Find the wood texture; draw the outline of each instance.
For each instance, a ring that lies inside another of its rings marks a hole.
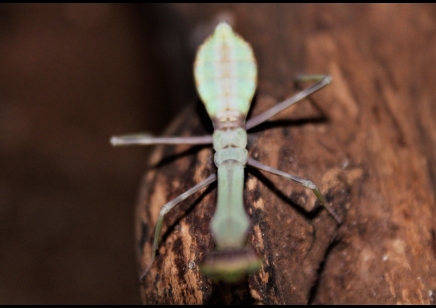
[[[179,5],[174,8],[194,25],[209,21],[224,9],[234,18],[234,29],[252,45],[259,65],[259,86],[250,115],[258,114],[295,92],[293,77],[298,73],[330,73],[333,77],[333,84],[305,101],[275,117],[272,121],[250,131],[248,148],[251,157],[276,168],[314,181],[344,222],[339,227],[322,208],[308,213],[317,199],[307,190],[287,180],[248,168],[244,195],[246,207],[252,222],[249,242],[263,259],[262,270],[235,285],[215,284],[200,275],[198,265],[214,244],[208,227],[216,202],[216,185],[212,186],[186,200],[167,215],[155,264],[140,289],[143,303],[182,303],[197,304],[214,303],[317,304],[352,304],[436,303],[436,225],[435,221],[436,135],[436,96],[433,85],[436,76],[436,8],[429,5],[250,5],[216,6]],[[156,148],[143,181],[137,207],[136,226],[137,246],[140,266],[144,269],[149,260],[153,229],[161,206],[215,172],[212,149],[204,147],[166,146]],[[167,135],[199,135],[213,132],[201,103],[181,114],[167,131]]]

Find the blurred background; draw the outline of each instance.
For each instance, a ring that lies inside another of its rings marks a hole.
[[[0,5],[0,304],[139,303],[136,262],[134,252],[133,213],[137,192],[150,148],[112,148],[109,143],[110,135],[141,131],[149,131],[159,134],[183,106],[195,96],[191,73],[192,53],[184,44],[188,43],[188,22],[182,19],[176,7],[162,6],[99,4],[20,4],[18,5]]]

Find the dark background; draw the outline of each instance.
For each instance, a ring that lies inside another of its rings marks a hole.
[[[102,4],[22,4],[0,6],[0,298],[0,304],[111,303],[139,303],[136,264],[134,252],[133,211],[141,176],[145,169],[149,148],[112,148],[109,144],[110,135],[139,131],[161,132],[176,113],[195,93],[192,85],[190,59],[182,45],[187,26],[173,7]]]

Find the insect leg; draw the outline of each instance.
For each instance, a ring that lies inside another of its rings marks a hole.
[[[341,221],[337,214],[329,207],[327,205],[321,193],[317,187],[312,181],[300,178],[263,164],[251,158],[248,158],[247,164],[256,168],[262,170],[281,176],[285,178],[290,179],[299,184],[303,186],[312,190],[321,204],[336,221],[340,225]]]
[[[169,144],[194,144],[192,145],[201,144],[212,144],[212,135],[203,136],[183,137],[153,137],[151,134],[143,133],[141,134],[133,134],[129,135],[115,136],[111,137],[110,141],[113,146],[141,145],[146,145]]]
[[[316,92],[332,82],[332,77],[329,75],[323,75],[322,77],[319,75],[299,75],[302,77],[301,81],[313,80],[315,76],[323,78],[313,85],[280,103],[271,108],[263,113],[252,118],[246,122],[246,130],[250,129],[266,121],[276,114],[280,112],[298,102],[310,95]],[[311,77],[308,80],[307,76]]]
[[[154,262],[159,243],[159,238],[163,222],[164,216],[170,210],[179,203],[206,186],[212,183],[217,179],[216,174],[209,175],[209,177],[190,189],[180,195],[163,206],[160,211],[158,219],[156,225],[153,243],[152,250],[151,261],[150,263],[140,277],[140,281],[141,283],[151,268]]]
[[[308,81],[316,82],[320,81],[324,78],[329,77],[328,75],[314,74],[297,74],[299,75],[295,76],[294,80],[298,82],[310,82]]]

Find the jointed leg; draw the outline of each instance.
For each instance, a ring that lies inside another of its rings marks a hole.
[[[341,221],[335,212],[331,208],[327,206],[321,193],[317,187],[312,181],[303,179],[281,171],[263,164],[249,157],[247,164],[256,168],[262,170],[281,176],[285,178],[290,179],[299,184],[303,186],[312,190],[321,204],[336,221],[340,225]]]
[[[266,121],[276,114],[291,106],[297,102],[316,92],[332,82],[331,76],[327,75],[301,75],[296,78],[301,81],[308,81],[319,80],[318,82],[306,89],[278,104],[261,114],[251,119],[246,122],[246,128],[247,130],[256,126]]]
[[[115,136],[111,137],[110,141],[113,146],[141,145],[146,145],[169,144],[194,144],[192,145],[201,144],[212,144],[212,135],[204,136],[182,137],[154,137],[150,134],[142,133],[144,134],[135,134],[129,135]]]
[[[155,232],[152,249],[151,261],[150,263],[140,277],[140,281],[141,283],[151,268],[155,259],[156,253],[158,249],[159,242],[159,238],[163,222],[164,216],[170,210],[179,203],[206,186],[212,183],[216,180],[216,174],[209,175],[209,177],[190,189],[180,195],[163,206],[160,211],[156,226]]]

